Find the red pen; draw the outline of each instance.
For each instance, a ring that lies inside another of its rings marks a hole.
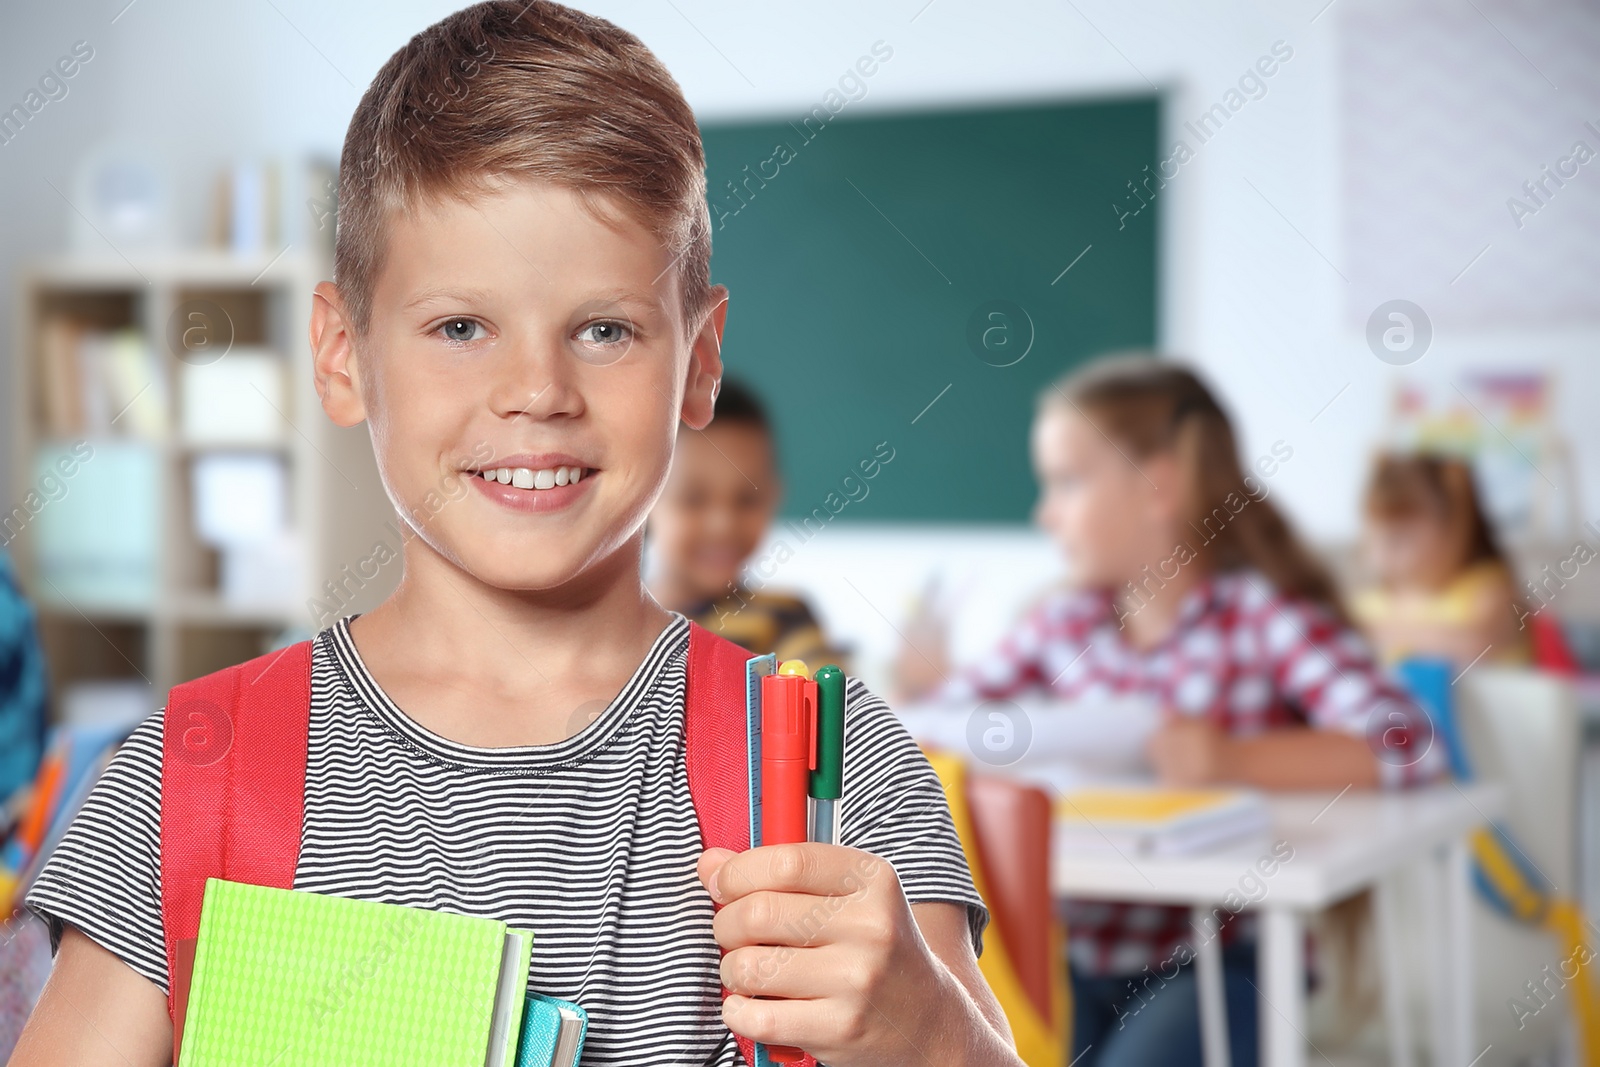
[[[762,679],[761,797],[762,807],[762,845],[807,842],[810,771],[816,767],[816,734],[817,684],[808,678],[808,669],[802,660],[789,660],[781,664],[777,674]],[[793,1063],[805,1058],[802,1049],[768,1045],[767,1052],[775,1063]]]

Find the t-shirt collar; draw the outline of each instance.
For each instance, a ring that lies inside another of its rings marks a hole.
[[[491,747],[463,744],[432,731],[411,717],[380,687],[361,658],[349,629],[355,616],[344,617],[320,633],[317,640],[332,657],[340,683],[364,710],[403,742],[426,757],[440,762],[499,770],[518,769],[529,772],[549,772],[588,759],[608,747],[669,675],[682,680],[682,672],[669,669],[686,656],[690,621],[680,613],[672,612],[673,617],[658,635],[636,670],[609,705],[592,721],[570,737],[550,744]]]

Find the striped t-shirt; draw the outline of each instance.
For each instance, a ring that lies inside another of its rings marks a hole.
[[[713,908],[695,873],[701,846],[685,763],[684,698],[689,622],[676,613],[624,688],[597,718],[564,742],[490,749],[456,743],[419,725],[388,698],[363,665],[345,619],[319,634],[314,646],[303,831],[293,888],[489,917],[535,932],[529,989],[582,1004],[591,1018],[585,1065],[637,1064],[644,1049],[652,1062],[731,1067],[737,1048],[720,1019],[719,952],[711,933]],[[55,952],[64,922],[75,926],[167,992],[159,887],[159,820],[162,714],[142,722],[114,757],[24,899],[48,923]],[[885,703],[852,678],[847,689],[845,795],[841,813],[841,842],[891,861],[911,902],[950,902],[965,906],[976,946],[988,917],[976,893],[937,776]]]

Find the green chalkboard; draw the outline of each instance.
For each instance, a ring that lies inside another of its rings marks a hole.
[[[1153,345],[1157,336],[1159,100],[1144,98],[854,117],[847,108],[827,119],[708,124],[703,128],[713,229],[712,277],[732,292],[723,353],[729,374],[749,384],[767,401],[775,420],[787,491],[782,515],[796,517],[852,494],[837,520],[1025,521],[1035,493],[1025,449],[1033,398],[1051,379],[1088,356],[1113,348]],[[894,456],[864,488],[844,482],[882,441]]]

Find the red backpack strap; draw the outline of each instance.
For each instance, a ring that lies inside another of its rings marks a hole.
[[[280,888],[292,888],[301,837],[310,701],[311,643],[306,641],[172,688],[165,711],[160,814],[160,878],[169,981],[168,1014],[174,1016],[178,942],[197,936],[205,880],[208,876]]]
[[[686,685],[686,743],[689,784],[704,846],[743,851],[751,847],[747,766],[746,664],[752,656],[747,650],[691,621]]]
[[[750,847],[746,666],[752,653],[691,621],[686,684],[686,757],[689,786],[704,846],[744,851]],[[735,1035],[744,1063],[757,1067],[754,1042]],[[817,1067],[809,1055],[799,1062],[802,1067]],[[723,987],[722,996],[725,1000],[730,991]]]

